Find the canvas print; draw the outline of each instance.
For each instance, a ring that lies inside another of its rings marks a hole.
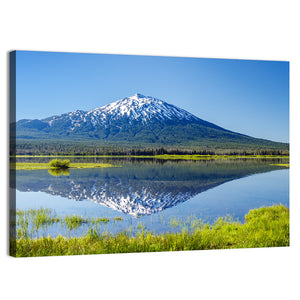
[[[105,54],[22,51],[12,51],[10,58],[10,255],[19,257],[199,250],[289,246],[289,61],[275,61]]]

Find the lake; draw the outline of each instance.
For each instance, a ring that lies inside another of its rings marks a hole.
[[[109,168],[79,169],[72,169],[60,174],[51,172],[47,170],[17,170],[16,175],[16,208],[22,210],[44,208],[50,208],[58,215],[62,217],[75,214],[87,218],[105,217],[110,219],[110,222],[94,225],[98,231],[113,234],[126,230],[134,234],[143,228],[149,231],[160,233],[181,231],[183,226],[195,218],[199,218],[211,224],[219,217],[231,216],[244,223],[244,216],[251,209],[278,204],[289,206],[289,168],[273,165],[275,163],[282,163],[282,159],[226,159],[195,161],[147,159],[70,158],[71,162],[107,162],[120,166]],[[83,224],[77,228],[71,230],[60,224],[54,224],[41,229],[37,236],[52,235],[79,236],[85,234],[91,225]],[[49,162],[49,158],[32,158],[25,161]],[[114,217],[121,217],[120,221],[115,221]]]

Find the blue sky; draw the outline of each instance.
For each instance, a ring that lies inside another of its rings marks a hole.
[[[95,54],[23,51],[17,51],[16,66],[17,76],[16,87],[17,109],[16,113],[17,119],[41,119],[50,116],[73,111],[78,109],[85,110],[94,109],[128,96],[138,93],[160,99],[184,109],[203,119],[216,124],[227,129],[255,137],[269,139],[274,141],[289,142],[289,62],[222,59],[192,58]]]

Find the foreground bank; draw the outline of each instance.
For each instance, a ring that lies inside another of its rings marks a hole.
[[[246,222],[242,224],[230,218],[220,218],[212,225],[202,223],[201,220],[194,221],[189,231],[185,226],[180,233],[155,234],[142,229],[134,237],[125,231],[116,235],[103,234],[99,235],[95,229],[90,229],[85,236],[77,238],[68,238],[60,236],[56,238],[47,237],[32,239],[23,237],[11,242],[11,251],[18,257],[47,256],[72,255],[93,254],[116,253],[150,252],[163,251],[199,250],[218,249],[246,248],[269,247],[276,247],[289,246],[289,209],[281,205],[251,210],[245,217]]]

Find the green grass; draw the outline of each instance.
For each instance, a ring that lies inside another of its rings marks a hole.
[[[35,163],[21,162],[17,162],[15,165],[16,170],[37,170],[42,169],[57,170],[64,169],[62,168],[52,167],[47,163]],[[69,169],[80,169],[85,168],[83,169],[90,168],[102,168],[117,167],[121,167],[119,166],[107,163],[70,163],[68,170]],[[11,167],[14,168],[14,164],[11,164]],[[55,174],[55,172],[52,173]]]
[[[41,208],[36,210],[32,209],[21,211],[23,210],[16,210],[17,237],[24,237],[26,238],[32,236],[33,234],[37,234],[40,228],[44,228],[55,223],[59,222],[59,219],[53,211],[50,209]],[[30,223],[30,229],[28,228]]]
[[[87,158],[92,157],[104,158],[108,157],[113,158],[152,158],[164,160],[216,160],[239,159],[243,158],[254,159],[273,159],[280,158],[289,159],[289,156],[265,155],[209,155],[171,155],[163,154],[165,155],[143,156],[136,156],[132,155],[124,156],[91,156],[85,155],[76,157],[83,157]],[[16,168],[16,170],[33,170],[40,169],[57,170],[61,170],[64,168],[60,168],[49,166],[49,163],[21,162],[16,162],[15,164],[11,164],[11,168]],[[119,165],[115,165],[107,163],[69,163],[68,169],[95,168],[121,167]],[[68,175],[68,173],[63,174],[63,172],[51,172],[51,174],[56,176],[61,175]],[[16,156],[19,157],[57,157],[55,156]],[[289,166],[289,164],[276,164],[283,166]],[[75,156],[63,156],[66,157],[73,157]]]
[[[218,159],[239,158],[282,158],[289,159],[289,155],[282,155],[284,156],[276,155],[230,155],[226,154],[222,155],[214,155],[206,154],[208,155],[192,154],[193,155],[185,154],[180,155],[174,154],[162,154],[160,155],[63,155],[63,157],[73,158],[81,158],[79,157],[88,158],[145,158],[168,159],[186,159],[190,160],[190,159],[194,160],[203,159],[203,160],[210,159]],[[51,158],[62,157],[58,155],[16,155],[15,158],[44,158],[48,157]]]
[[[115,222],[124,220],[120,217],[115,217],[111,219],[104,217],[87,218],[77,215],[67,215],[63,217],[57,215],[55,211],[49,208],[41,208],[37,209],[33,209],[23,210],[17,209],[15,214],[16,216],[16,228],[17,238],[32,238],[33,236],[37,236],[40,228],[46,230],[48,226],[53,225],[55,222],[64,226],[70,231],[71,231],[81,226],[82,224],[95,225],[102,223],[106,224],[111,221]]]
[[[290,164],[288,163],[285,164],[281,163],[282,164],[279,163],[277,164],[271,164],[269,165],[277,166],[281,166],[289,168]]]
[[[150,232],[147,232],[141,224],[138,233],[134,236],[130,235],[127,231],[114,235],[106,234],[100,234],[94,229],[90,229],[85,236],[68,238],[60,236],[56,238],[46,237],[31,239],[25,236],[11,242],[11,247],[16,249],[16,256],[20,257],[33,256],[50,256],[112,253],[122,253],[145,252],[168,251],[197,250],[243,248],[274,247],[289,246],[289,209],[281,205],[269,207],[251,210],[245,217],[246,222],[242,224],[229,217],[219,218],[213,225],[205,224],[200,220],[194,218],[190,220],[190,231],[186,223],[182,228],[182,232],[176,233],[157,234]],[[178,226],[179,220],[174,220],[171,226]]]
[[[54,159],[50,161],[49,164],[50,167],[56,169],[66,169],[70,167],[70,160],[64,160]]]
[[[76,229],[77,228],[83,224],[83,223],[87,223],[88,221],[87,219],[80,216],[74,215],[67,215],[63,220],[63,224],[70,230]]]
[[[152,157],[159,159],[180,160],[212,160],[221,159],[225,160],[230,159],[239,159],[243,158],[254,159],[252,158],[261,159],[269,159],[267,158],[273,159],[280,158],[289,159],[289,156],[268,155],[175,155],[164,154],[160,155],[156,155]]]

